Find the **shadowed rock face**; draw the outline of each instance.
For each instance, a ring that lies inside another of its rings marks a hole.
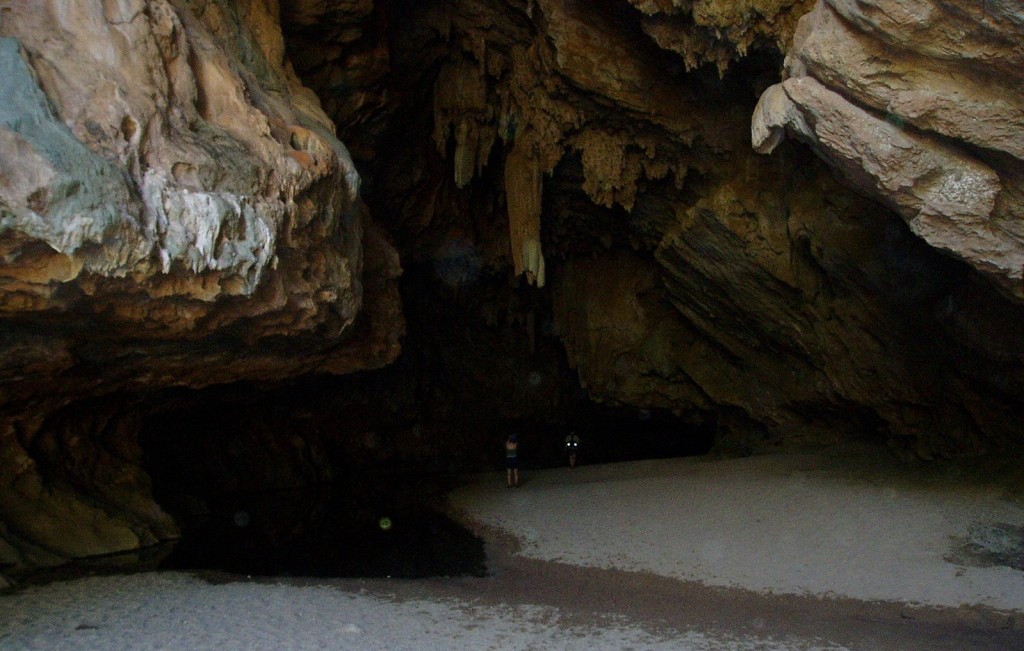
[[[0,536],[18,550],[0,549],[0,561],[41,561],[137,548],[174,534],[174,524],[151,499],[130,416],[106,423],[122,406],[69,422],[48,415],[71,402],[121,391],[146,391],[165,386],[203,386],[242,379],[276,379],[313,371],[344,372],[382,366],[395,358],[403,326],[397,295],[398,260],[359,199],[359,175],[313,92],[303,87],[287,65],[276,8],[266,3],[151,2],[41,2],[5,7],[0,24],[0,86],[6,99],[0,109],[0,219],[2,340],[0,344]]]
[[[255,490],[328,480],[353,459],[431,469],[485,466],[505,431],[555,436],[600,414],[658,414],[660,431],[671,417],[681,436],[713,430],[720,449],[747,451],[778,443],[870,438],[923,458],[1022,450],[1017,431],[1024,395],[1020,238],[1022,165],[1018,117],[1022,20],[1012,3],[987,2],[976,11],[951,2],[759,0],[748,3],[616,0],[498,0],[247,2],[140,1],[116,3],[57,2],[5,12],[0,27],[0,85],[11,100],[0,107],[0,248],[0,399],[0,563],[30,564],[133,548],[175,535],[176,523],[152,499],[152,481],[196,471],[189,482],[218,491]],[[179,484],[171,502],[189,503],[189,487]],[[197,464],[177,451],[195,441]],[[357,372],[343,379],[290,378]]]
[[[526,260],[528,251],[540,250],[546,286],[539,294],[553,306],[553,327],[590,398],[604,403],[673,411],[687,421],[717,423],[722,439],[738,435],[740,447],[767,440],[832,440],[852,435],[877,437],[919,456],[970,454],[1018,446],[1014,423],[1020,414],[1022,339],[1007,326],[1021,314],[1020,303],[990,271],[1013,255],[1013,233],[971,224],[975,210],[1007,205],[1015,190],[994,191],[1020,168],[1002,152],[988,158],[1003,161],[1007,177],[957,151],[949,136],[930,158],[914,154],[912,128],[878,130],[892,154],[867,170],[820,160],[774,133],[777,150],[768,158],[753,151],[749,140],[777,86],[758,99],[777,73],[778,43],[793,44],[789,68],[814,38],[820,7],[801,22],[795,40],[791,31],[808,5],[765,2],[749,12],[747,29],[720,30],[715,48],[693,46],[684,57],[647,33],[651,16],[671,17],[681,41],[698,30],[709,36],[729,10],[721,3],[641,3],[640,12],[620,2],[585,3],[543,0],[533,3],[450,2],[389,8],[389,67],[400,95],[365,167],[372,182],[367,191],[408,260],[428,259],[451,238],[469,238],[483,256],[482,266],[539,277]],[[960,250],[997,251],[986,263],[963,264],[903,215],[899,206],[928,203],[958,225],[940,236],[951,241],[962,235]],[[834,129],[840,135],[863,127],[844,112]],[[901,181],[908,159],[920,167],[922,183]],[[296,39],[298,70],[317,69]]]

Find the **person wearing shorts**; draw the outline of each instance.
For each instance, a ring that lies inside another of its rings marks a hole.
[[[505,445],[507,476],[507,484],[509,488],[519,486],[518,436],[512,433],[505,441]]]

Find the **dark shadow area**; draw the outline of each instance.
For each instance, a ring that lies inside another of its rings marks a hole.
[[[566,464],[564,438],[574,430],[582,439],[578,465],[706,454],[714,442],[715,426],[695,424],[666,411],[596,405],[555,362],[536,366],[537,387],[530,382],[530,354],[505,356],[506,373],[461,374],[473,345],[452,346],[457,355],[425,355],[386,370],[350,378],[308,377],[275,385],[236,384],[199,390],[170,390],[149,402],[138,435],[142,467],[152,481],[152,496],[180,525],[183,536],[160,566],[165,569],[214,570],[257,576],[378,577],[480,576],[487,571],[483,542],[444,514],[445,495],[459,484],[464,473],[503,467],[503,441],[508,434],[519,434],[524,468],[555,467]]]
[[[311,375],[275,383],[244,382],[201,389],[170,389],[145,400],[138,437],[145,473],[152,478],[154,499],[180,524],[184,536],[162,567],[180,569],[208,569],[263,576],[406,577],[481,575],[486,569],[482,542],[443,515],[445,495],[468,473],[504,468],[504,437],[514,433],[520,437],[523,468],[559,467],[568,463],[563,439],[574,430],[582,439],[578,465],[705,454],[711,449],[716,430],[710,415],[677,416],[670,411],[596,405],[582,387],[558,334],[548,288],[531,287],[481,263],[480,247],[456,236],[443,242],[422,261],[406,263],[400,286],[408,328],[401,357],[386,368],[343,376]]]
[[[705,455],[710,452],[715,442],[716,425],[691,423],[665,410],[652,410],[629,407],[608,407],[587,402],[581,409],[575,423],[560,431],[549,434],[543,442],[543,462],[539,465],[564,465],[567,461],[566,436],[573,432],[580,437],[576,465],[608,463]]]
[[[180,524],[182,537],[159,567],[164,569],[225,571],[244,575],[265,576],[421,578],[435,576],[483,575],[487,570],[483,542],[443,513],[445,494],[460,483],[457,474],[415,471],[402,459],[378,448],[392,444],[383,440],[369,451],[345,443],[346,432],[329,408],[314,415],[297,395],[314,395],[315,381],[307,378],[300,391],[239,386],[181,393],[177,407],[146,419],[139,437],[146,471],[153,479],[153,497]]]
[[[355,493],[334,485],[301,490],[233,496],[210,501],[208,511],[183,519],[183,538],[161,565],[162,569],[211,569],[256,576],[352,577],[423,578],[437,576],[482,576],[487,572],[483,541],[432,507],[400,489],[393,478],[361,478],[362,488]]]
[[[631,409],[623,413],[598,415],[590,430],[582,433],[590,438],[590,443],[580,451],[580,461],[598,463],[704,455],[711,451],[715,438],[715,429],[713,425],[689,425],[664,410]]]

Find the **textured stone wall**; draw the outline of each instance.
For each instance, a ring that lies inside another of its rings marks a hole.
[[[1024,161],[1024,99],[1021,95],[1024,13],[1017,2],[960,3],[937,0],[879,0],[870,3],[839,0],[821,0],[801,22],[786,64],[786,80],[766,91],[753,119],[753,141],[757,150],[768,154],[786,133],[806,143],[826,159],[851,186],[897,211],[921,239],[977,268],[1015,296],[1024,298],[1024,197],[1021,168]]]
[[[1022,314],[1016,291],[1014,176],[1021,172],[1003,143],[987,152],[925,133],[894,109],[868,120],[870,104],[826,103],[810,87],[824,83],[796,72],[811,50],[830,53],[837,66],[859,60],[817,31],[833,5],[845,7],[841,34],[856,32],[855,11],[883,18],[884,3],[822,3],[799,23],[810,3],[738,3],[474,2],[452,0],[394,15],[391,65],[395,75],[414,86],[408,114],[396,98],[395,114],[409,117],[425,91],[434,111],[421,137],[403,121],[403,146],[416,152],[375,163],[374,174],[400,247],[416,258],[428,258],[454,232],[479,248],[484,268],[526,270],[517,258],[521,232],[538,188],[542,196],[539,229],[559,337],[591,398],[602,402],[669,411],[719,422],[722,432],[767,441],[833,441],[851,436],[886,441],[902,454],[925,456],[969,454],[1020,447],[1016,429],[1024,387],[1022,340],[1011,326]],[[1007,68],[1016,27],[1010,11],[993,6],[988,18],[943,7],[944,25],[1007,48],[983,61],[971,46],[934,45],[967,89],[979,85],[965,70],[988,66],[990,77]],[[909,35],[891,34],[882,41],[898,71],[863,72],[881,89],[902,73],[903,101],[940,95],[950,85],[910,53]],[[825,164],[800,145],[783,142],[784,127],[767,127],[769,115],[790,116],[803,111],[809,118],[789,124],[788,131],[803,140],[812,126],[861,158],[845,163],[824,146],[813,145]],[[852,75],[835,80],[832,99],[855,96],[860,86]],[[540,183],[507,183],[524,170],[540,170]],[[971,108],[971,93],[960,92],[941,106]],[[993,108],[1017,101],[1014,93],[995,85],[985,92],[1005,98]],[[782,91],[809,99],[798,108],[775,101]],[[783,54],[792,78],[766,91],[779,77]],[[881,150],[868,154],[858,148],[870,133]],[[770,158],[755,153],[750,140],[752,121],[758,151],[778,147]],[[921,26],[940,15],[921,4]],[[945,123],[969,124],[969,115],[952,113]],[[812,99],[832,113],[809,113]]]
[[[6,4],[0,21],[0,133],[0,324],[0,540],[0,562],[44,561],[137,548],[174,534],[175,526],[148,497],[148,481],[123,407],[106,414],[118,431],[91,430],[49,415],[76,400],[124,391],[149,391],[169,386],[201,386],[247,378],[275,379],[313,371],[345,372],[381,366],[395,358],[403,325],[396,287],[398,257],[373,222],[359,196],[360,177],[316,96],[299,82],[285,56],[276,1],[204,2],[149,0],[97,3],[76,0]],[[44,457],[59,466],[62,451],[67,464],[85,464],[113,474],[108,481],[79,481],[43,462]],[[43,440],[62,442],[44,455]]]

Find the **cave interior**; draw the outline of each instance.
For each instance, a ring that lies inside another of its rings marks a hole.
[[[396,493],[419,496],[415,504],[432,508],[466,474],[502,469],[504,438],[518,434],[524,471],[565,465],[563,438],[574,430],[583,440],[580,463],[591,464],[693,455],[750,455],[792,446],[858,444],[886,447],[903,460],[928,461],[1021,453],[1019,426],[1024,385],[1024,334],[1005,325],[1024,321],[1024,306],[969,265],[924,243],[893,210],[845,186],[840,175],[806,146],[787,140],[768,157],[749,150],[750,116],[765,88],[780,81],[786,53],[771,34],[752,35],[742,46],[724,37],[693,55],[660,48],[651,36],[650,18],[628,2],[600,0],[584,3],[523,0],[380,0],[309,15],[282,2],[281,21],[287,57],[303,83],[315,92],[361,175],[361,211],[383,232],[400,259],[401,353],[389,364],[341,375],[321,372],[190,386],[132,386],[64,402],[25,443],[45,483],[102,498],[126,475],[179,524],[219,515],[233,524],[215,535],[233,536],[268,509],[293,516],[280,529],[309,529],[318,510],[356,513],[344,531],[366,528],[366,547],[381,546],[380,519],[411,507],[386,503]],[[295,506],[285,495],[309,489],[340,493]],[[252,343],[286,355],[294,343],[284,336]],[[305,565],[283,569],[264,557],[263,572],[311,573]],[[4,335],[41,325],[6,320]],[[335,345],[348,346],[362,331],[359,323]],[[352,574],[352,558],[324,571]],[[468,573],[479,571],[479,550],[472,548]],[[309,543],[308,556],[322,556],[323,540]],[[233,341],[230,330],[204,343]],[[444,522],[414,527],[436,533]]]

